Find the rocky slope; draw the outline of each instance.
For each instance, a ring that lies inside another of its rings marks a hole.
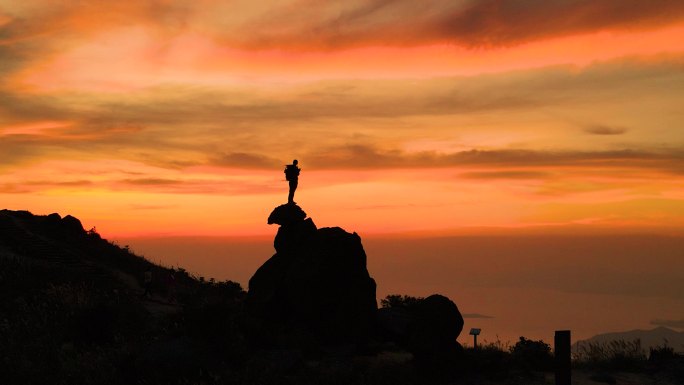
[[[217,383],[275,384],[288,377],[291,383],[313,382],[364,383],[424,383],[428,372],[451,376],[452,371],[469,367],[455,341],[464,324],[457,306],[445,296],[432,295],[411,306],[377,310],[375,282],[366,268],[366,254],[359,236],[339,228],[318,228],[298,205],[283,205],[274,209],[267,222],[279,225],[274,241],[275,254],[258,269],[250,280],[248,294],[236,282],[206,282],[183,271],[157,266],[127,249],[103,240],[94,230],[86,231],[77,218],[55,214],[41,216],[22,211],[0,210],[0,347],[0,375],[3,384],[43,384],[47,378],[56,383],[125,384]],[[141,296],[143,275],[149,271],[153,272],[153,297]],[[175,273],[174,289],[167,285],[170,273]],[[443,363],[436,369],[429,365],[435,362]],[[401,357],[387,362],[386,357]],[[363,357],[367,364],[357,365]]]

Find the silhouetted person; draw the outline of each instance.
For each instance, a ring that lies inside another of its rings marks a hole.
[[[292,164],[286,166],[284,171],[286,179],[289,183],[289,188],[288,203],[292,204],[296,203],[293,200],[295,191],[298,185],[298,177],[301,171],[299,167],[297,167],[298,161],[295,159]]]

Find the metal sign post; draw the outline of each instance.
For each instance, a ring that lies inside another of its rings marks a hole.
[[[477,349],[477,336],[480,334],[481,330],[480,328],[471,328],[469,334],[474,336],[474,348]]]

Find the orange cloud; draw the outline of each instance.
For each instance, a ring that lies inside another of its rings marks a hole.
[[[625,134],[628,130],[622,127],[609,127],[607,126],[598,125],[585,128],[584,131],[590,134],[599,135],[618,135]]]
[[[539,2],[491,0],[454,2],[445,0],[421,3],[408,0],[392,1],[351,1],[343,5],[310,1],[293,2],[254,20],[249,20],[241,26],[247,33],[242,37],[227,37],[227,41],[236,41],[248,48],[290,48],[308,50],[330,50],[358,46],[413,46],[440,43],[447,43],[469,47],[484,47],[519,44],[537,40],[573,35],[589,34],[604,31],[641,30],[680,21],[684,18],[684,5],[678,2],[659,0],[646,2],[637,0],[576,1],[560,0]]]
[[[562,0],[536,2],[491,0],[454,2],[446,0],[418,3],[413,1],[355,0],[342,3],[325,3],[309,0],[294,0],[271,4],[229,4],[207,0],[184,4],[158,0],[141,2],[129,0],[91,3],[54,3],[32,0],[25,0],[20,7],[0,7],[0,25],[3,29],[0,42],[5,44],[30,39],[54,38],[58,35],[64,40],[71,40],[101,31],[124,26],[144,26],[153,29],[155,34],[169,37],[188,30],[211,36],[231,46],[252,49],[274,48],[281,49],[334,49],[365,46],[410,46],[446,43],[473,47],[518,44],[536,40],[605,31],[642,30],[681,21],[684,16],[684,7],[679,2],[664,0],[641,1],[635,0],[578,1]]]

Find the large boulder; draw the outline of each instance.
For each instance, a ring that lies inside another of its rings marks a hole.
[[[447,351],[452,349],[457,346],[456,340],[463,328],[464,322],[463,318],[455,303],[445,296],[436,294],[428,297],[417,303],[412,309],[415,320],[410,329],[410,345],[417,351]]]
[[[277,207],[269,217],[269,223],[281,224],[274,242],[276,253],[259,268],[250,280],[246,304],[251,324],[258,339],[267,344],[303,347],[318,347],[343,344],[363,345],[371,336],[375,326],[377,306],[375,281],[370,277],[366,267],[366,255],[359,236],[355,233],[351,234],[340,228],[317,228],[311,219],[306,219],[306,214],[295,203]]]
[[[378,320],[381,328],[389,338],[394,340],[405,346],[410,351],[419,356],[432,355],[436,353],[452,352],[459,350],[460,346],[456,340],[463,328],[464,322],[463,318],[455,303],[445,296],[435,294],[423,299],[412,305],[379,309],[378,314]]]

